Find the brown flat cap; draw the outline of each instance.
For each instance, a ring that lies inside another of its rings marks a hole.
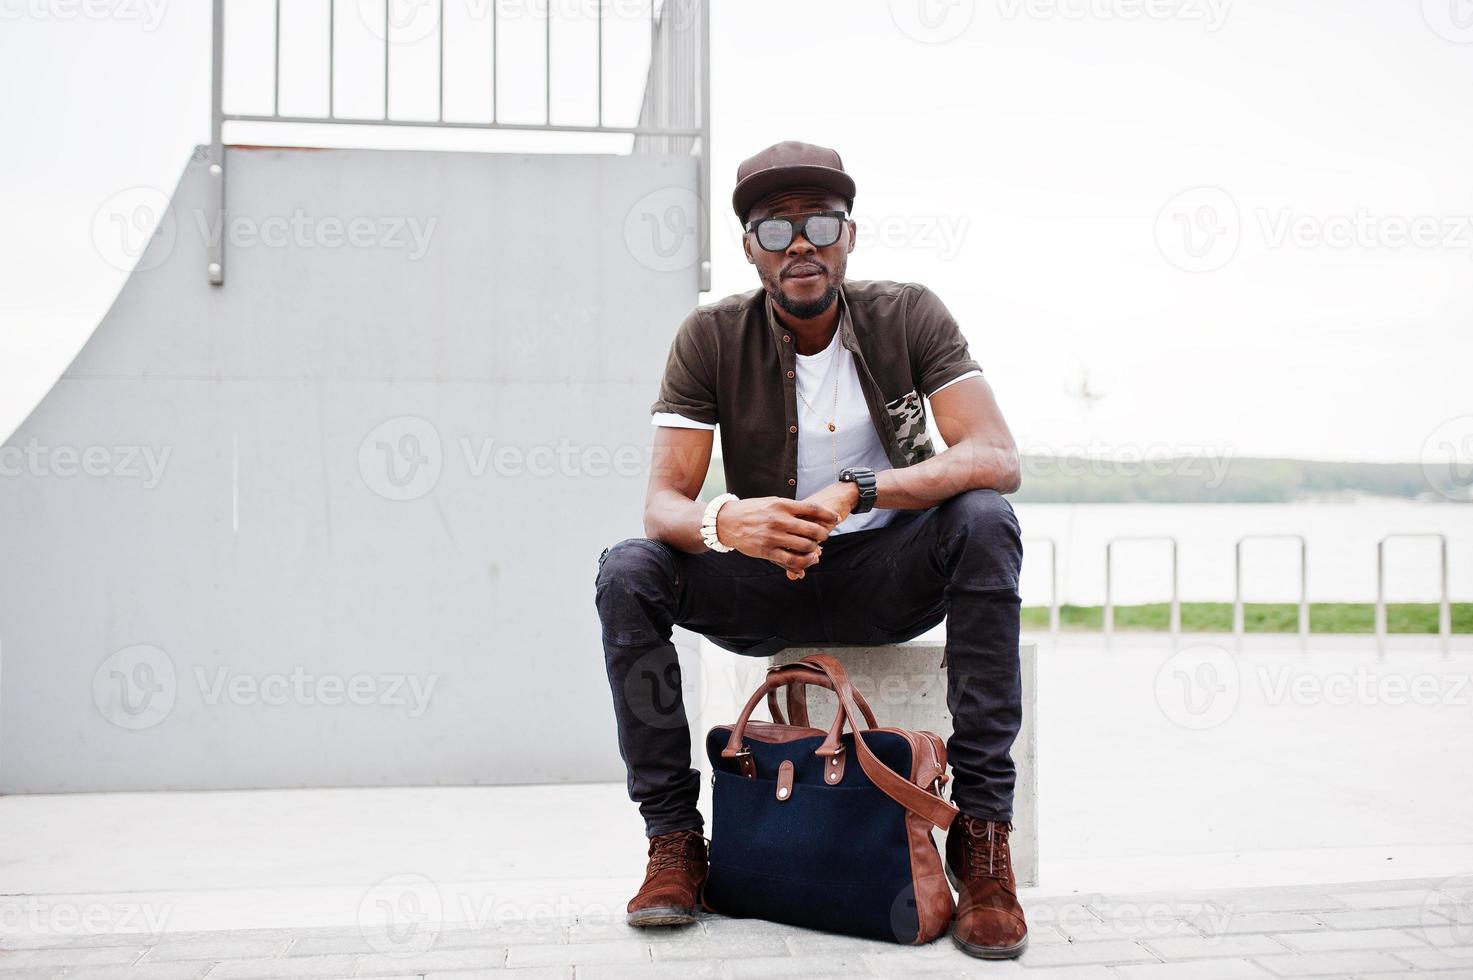
[[[744,161],[739,166],[732,201],[738,219],[744,223],[752,206],[763,197],[782,189],[804,186],[820,187],[844,198],[851,210],[856,191],[855,181],[845,171],[839,154],[831,149],[797,141],[785,141],[770,146]]]

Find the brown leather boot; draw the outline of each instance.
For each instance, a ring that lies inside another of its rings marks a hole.
[[[630,926],[682,925],[695,922],[699,908],[699,895],[708,871],[707,841],[699,830],[687,829],[649,837],[648,863],[645,879],[638,892],[629,903],[627,921]]]
[[[962,950],[972,956],[989,959],[1007,959],[1019,956],[1027,946],[1027,927],[1023,911],[1018,901],[1008,842],[1011,823],[977,819],[962,813],[957,815],[946,837],[946,867],[949,879],[959,892],[953,939]]]

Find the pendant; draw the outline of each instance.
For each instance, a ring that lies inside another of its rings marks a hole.
[[[827,427],[830,432],[834,432],[836,428],[835,424],[832,422],[827,423]]]

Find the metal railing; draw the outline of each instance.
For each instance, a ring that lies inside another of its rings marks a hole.
[[[1059,634],[1061,622],[1058,582],[1058,549],[1056,540],[1052,537],[1042,536],[1029,536],[1024,539],[1025,543],[1029,541],[1043,542],[1047,544],[1050,552],[1050,582],[1049,629],[1052,634]]]
[[[633,136],[633,153],[688,153],[697,157],[698,177],[697,235],[699,290],[711,289],[709,200],[710,180],[710,75],[709,0],[650,0],[650,57],[642,106],[635,126],[607,125],[604,94],[605,3],[596,3],[597,39],[596,123],[562,124],[552,122],[552,18],[550,5],[544,8],[544,117],[542,122],[513,122],[500,119],[500,86],[496,66],[500,38],[496,0],[486,0],[492,36],[492,109],[489,121],[458,121],[445,119],[445,0],[438,0],[435,32],[439,49],[436,118],[432,120],[391,118],[391,0],[385,0],[382,30],[383,110],[379,118],[337,116],[336,59],[338,32],[335,0],[312,0],[326,6],[327,115],[320,116],[280,114],[282,66],[282,0],[275,0],[272,107],[271,113],[228,113],[224,109],[225,0],[213,0],[212,43],[212,116],[209,171],[213,178],[214,210],[223,213],[225,197],[224,127],[231,122],[400,127],[441,129],[620,134]],[[216,235],[207,244],[209,281],[217,285],[224,283],[224,236]]]
[[[1107,637],[1114,634],[1113,578],[1113,547],[1120,542],[1168,542],[1171,547],[1171,575],[1170,632],[1173,637],[1179,636],[1181,628],[1181,614],[1179,592],[1178,542],[1174,536],[1160,535],[1125,535],[1112,538],[1106,544],[1105,578],[1104,631]]]
[[[1293,540],[1299,542],[1300,578],[1300,592],[1298,614],[1298,629],[1301,640],[1307,641],[1310,629],[1309,607],[1307,581],[1307,539],[1301,534],[1250,534],[1242,537],[1235,543],[1234,577],[1233,631],[1237,647],[1241,650],[1245,627],[1242,563],[1243,543],[1253,540]]]
[[[1441,651],[1444,656],[1450,655],[1451,608],[1448,579],[1448,547],[1446,535],[1432,532],[1388,534],[1379,540],[1377,546],[1376,580],[1375,629],[1378,654],[1384,655],[1388,631],[1387,605],[1385,595],[1385,550],[1388,541],[1414,539],[1436,539],[1440,546],[1440,575],[1439,632]]]

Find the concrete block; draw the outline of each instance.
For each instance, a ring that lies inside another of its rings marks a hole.
[[[952,720],[946,700],[946,667],[942,666],[945,643],[939,640],[915,640],[888,646],[843,646],[785,649],[773,657],[771,663],[789,663],[820,650],[831,654],[843,663],[857,689],[867,698],[881,725],[934,732],[946,739],[952,734]],[[1025,640],[1019,647],[1024,711],[1022,728],[1011,752],[1017,769],[1011,848],[1015,873],[1020,887],[1038,885],[1038,816],[1036,711],[1037,703],[1037,643]],[[834,701],[830,691],[810,687],[808,694],[814,723],[825,725],[833,721]],[[766,667],[764,663],[753,685],[747,687],[746,696],[759,684]],[[723,723],[734,722],[739,705]]]

